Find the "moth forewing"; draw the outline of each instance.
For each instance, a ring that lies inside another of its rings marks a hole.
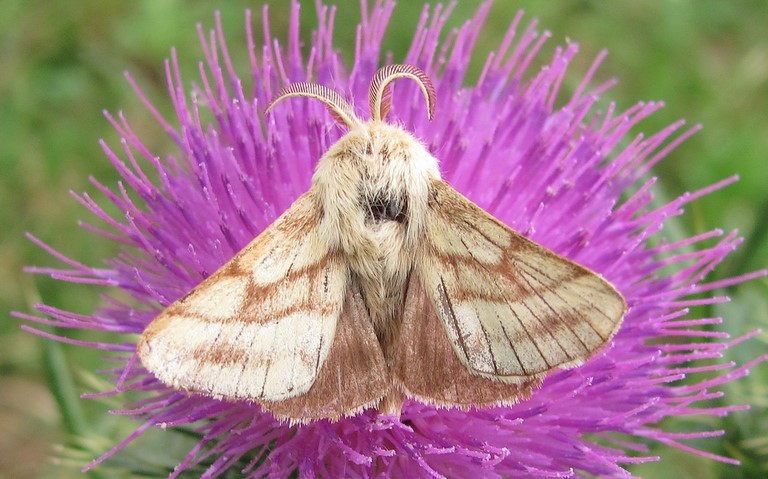
[[[626,308],[625,300],[610,284],[595,273],[536,244],[508,228],[442,181],[433,181],[431,188],[425,242],[416,265],[419,276],[459,360],[475,374],[512,384],[524,378],[538,376],[557,368],[574,366],[585,360],[606,344],[619,327]]]
[[[348,271],[341,257],[327,248],[317,232],[317,203],[309,192],[301,197],[274,223],[227,263],[183,297],[166,308],[144,331],[138,345],[138,353],[143,365],[163,382],[175,388],[230,399],[277,401],[303,394],[310,389],[331,349],[338,319],[342,309],[348,280]]]

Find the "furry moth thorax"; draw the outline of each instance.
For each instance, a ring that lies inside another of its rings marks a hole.
[[[372,234],[384,234],[388,231],[401,233],[408,246],[414,246],[423,233],[430,183],[440,179],[437,161],[416,138],[401,128],[381,121],[372,120],[354,128],[334,144],[319,161],[312,182],[320,201],[324,206],[323,225],[329,238],[347,252],[352,252],[359,245],[347,245],[348,240],[364,229]]]

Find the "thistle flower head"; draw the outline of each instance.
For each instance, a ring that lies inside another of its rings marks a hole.
[[[714,360],[737,341],[699,327],[720,322],[716,318],[691,318],[688,308],[726,300],[701,294],[765,272],[709,283],[704,278],[741,240],[734,234],[715,230],[675,243],[664,242],[663,224],[692,201],[732,182],[734,178],[654,207],[652,167],[697,129],[678,122],[650,136],[629,136],[635,126],[662,106],[658,103],[640,103],[620,113],[613,104],[597,112],[596,101],[611,84],[591,85],[602,54],[572,94],[565,98],[559,88],[578,46],[557,47],[550,62],[537,72],[528,69],[547,37],[517,14],[495,52],[488,55],[478,80],[470,84],[465,78],[475,42],[490,7],[486,2],[464,26],[441,39],[449,9],[425,7],[408,53],[396,62],[417,65],[431,76],[440,109],[431,122],[424,113],[424,96],[417,82],[399,82],[391,93],[393,108],[372,110],[419,137],[440,163],[444,179],[496,217],[537,242],[603,275],[626,297],[630,309],[610,348],[580,367],[551,374],[531,397],[510,406],[460,412],[407,401],[400,419],[381,416],[373,409],[337,422],[320,421],[301,426],[281,423],[252,403],[223,401],[169,389],[142,368],[135,355],[135,344],[116,335],[141,332],[159,311],[207,277],[262,231],[308,187],[316,161],[343,133],[321,102],[295,100],[264,114],[264,109],[285,84],[313,82],[340,92],[359,118],[368,99],[369,83],[380,65],[382,39],[395,6],[383,0],[363,10],[352,64],[346,64],[332,44],[334,8],[318,5],[318,24],[309,42],[299,34],[299,5],[294,4],[286,44],[271,36],[265,8],[262,33],[253,32],[250,12],[246,18],[251,66],[248,78],[234,72],[219,22],[210,36],[201,35],[206,60],[199,87],[189,96],[184,89],[175,56],[165,65],[169,91],[177,116],[172,122],[161,117],[129,77],[159,124],[176,144],[177,152],[161,157],[147,148],[124,117],[108,117],[123,138],[120,152],[103,143],[104,152],[124,179],[115,189],[93,182],[124,216],[112,217],[86,193],[76,198],[108,226],[88,228],[125,248],[103,268],[84,266],[36,240],[69,266],[63,269],[31,268],[67,281],[111,286],[132,297],[128,303],[113,298],[99,311],[87,317],[41,304],[41,316],[24,315],[37,323],[115,333],[115,342],[84,342],[26,327],[44,336],[114,352],[122,361],[109,372],[116,387],[104,395],[139,391],[144,399],[120,412],[144,421],[135,432],[91,465],[105,460],[149,428],[192,428],[201,440],[169,475],[177,477],[200,464],[207,464],[203,477],[217,477],[232,469],[248,477],[285,477],[297,470],[300,477],[466,477],[568,477],[575,474],[622,475],[629,463],[659,459],[642,454],[648,439],[690,450],[679,440],[721,434],[720,430],[683,434],[667,431],[659,424],[665,417],[693,414],[725,415],[743,406],[710,407],[701,402],[721,395],[712,388],[744,375],[753,363],[740,366],[715,362],[691,367],[691,360]],[[696,378],[701,371],[712,372],[707,380]],[[734,460],[694,451],[728,463]]]

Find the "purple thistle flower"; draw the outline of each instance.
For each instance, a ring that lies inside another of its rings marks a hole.
[[[519,13],[474,85],[465,86],[465,72],[490,4],[485,3],[462,28],[439,40],[450,9],[425,8],[408,54],[397,62],[417,65],[429,73],[437,89],[438,105],[435,121],[427,122],[420,90],[409,82],[397,83],[390,120],[413,132],[440,161],[444,179],[493,215],[541,244],[602,274],[624,294],[631,308],[611,347],[579,368],[550,374],[532,397],[512,406],[469,411],[438,409],[407,400],[399,421],[370,411],[332,423],[322,421],[302,426],[282,424],[253,404],[226,402],[170,390],[146,372],[136,359],[134,342],[84,342],[24,326],[45,337],[114,352],[122,359],[111,371],[115,390],[89,396],[139,391],[144,399],[122,412],[144,420],[135,432],[88,467],[95,466],[150,428],[193,427],[201,439],[170,475],[175,478],[198,464],[209,464],[202,477],[216,477],[233,468],[249,477],[284,477],[297,470],[300,477],[466,477],[567,477],[583,473],[601,476],[626,475],[626,464],[659,459],[644,455],[648,439],[731,463],[737,461],[692,449],[679,440],[720,435],[723,431],[674,433],[658,426],[665,417],[695,414],[722,416],[747,406],[711,406],[704,401],[722,396],[713,388],[742,376],[764,356],[742,366],[714,361],[726,349],[753,335],[729,340],[725,333],[700,329],[721,319],[689,317],[689,308],[728,300],[702,294],[765,274],[761,271],[708,284],[704,277],[742,241],[734,234],[715,230],[675,243],[665,243],[660,232],[668,218],[682,214],[685,204],[735,181],[734,177],[654,207],[650,168],[695,131],[680,121],[651,136],[628,138],[630,129],[663,106],[659,103],[640,103],[621,113],[611,104],[602,114],[595,111],[596,100],[611,84],[589,87],[600,56],[570,98],[559,98],[559,89],[577,45],[557,49],[550,63],[536,73],[527,68],[548,36],[523,25]],[[78,263],[32,237],[35,242],[68,265],[65,269],[29,268],[65,281],[115,287],[133,299],[129,304],[113,298],[92,317],[41,305],[42,316],[19,315],[41,324],[114,333],[140,333],[158,312],[216,270],[256,236],[309,187],[315,162],[342,134],[319,101],[288,101],[265,117],[262,111],[282,85],[298,81],[318,82],[341,92],[363,112],[370,79],[379,67],[382,38],[393,11],[393,2],[382,0],[368,12],[364,1],[353,64],[347,67],[332,45],[334,9],[322,5],[307,57],[301,55],[298,4],[294,4],[286,45],[271,37],[265,11],[263,47],[256,47],[249,12],[247,22],[252,80],[243,83],[232,68],[220,23],[208,38],[201,32],[206,64],[199,88],[189,97],[183,89],[175,54],[165,68],[179,127],[162,118],[130,78],[148,108],[177,145],[178,153],[160,159],[143,144],[123,117],[108,117],[123,138],[120,153],[101,145],[123,178],[115,190],[92,180],[125,217],[112,217],[86,193],[75,197],[108,227],[84,226],[125,247],[103,270]]]

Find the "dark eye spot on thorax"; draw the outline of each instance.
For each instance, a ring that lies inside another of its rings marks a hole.
[[[380,223],[386,221],[394,221],[400,223],[405,222],[407,214],[407,207],[405,199],[399,200],[392,198],[388,198],[381,196],[375,196],[371,198],[364,199],[363,207],[366,209],[368,219],[375,223]]]

